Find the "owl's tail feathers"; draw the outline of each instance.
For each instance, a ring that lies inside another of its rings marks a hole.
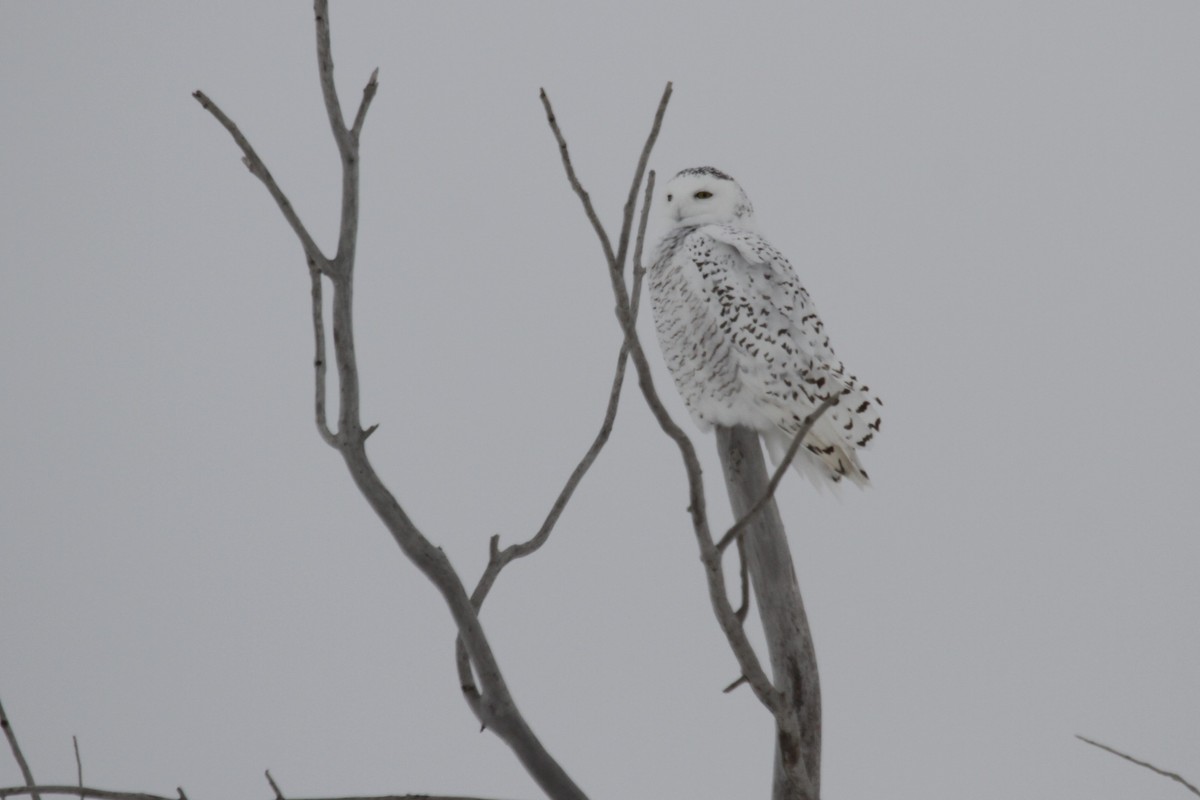
[[[792,468],[800,475],[807,479],[820,491],[827,486],[839,487],[844,479],[862,488],[869,486],[869,477],[859,461],[854,447],[843,442],[824,416],[814,426],[801,445],[791,463]],[[772,461],[776,465],[782,462],[795,436],[777,428],[761,433]]]

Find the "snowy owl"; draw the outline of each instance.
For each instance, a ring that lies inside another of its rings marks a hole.
[[[667,183],[663,199],[671,228],[662,238],[647,274],[657,332],[666,363],[696,424],[705,432],[713,426],[747,426],[760,432],[775,463],[779,463],[806,416],[834,392],[840,397],[812,428],[792,464],[819,486],[826,481],[839,482],[844,477],[863,487],[869,480],[856,451],[868,445],[880,428],[879,402],[837,359],[812,302],[787,259],[758,233],[751,202],[731,176],[711,167],[684,169]]]

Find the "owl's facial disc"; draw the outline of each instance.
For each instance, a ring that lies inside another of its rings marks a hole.
[[[699,225],[717,223],[728,223],[746,224],[751,213],[749,202],[741,188],[733,179],[721,171],[708,167],[685,169],[668,182],[664,196],[667,216],[679,225]]]

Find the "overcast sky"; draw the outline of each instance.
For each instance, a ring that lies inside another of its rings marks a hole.
[[[365,423],[380,423],[369,453],[405,508],[473,584],[494,532],[506,543],[531,534],[598,427],[620,340],[600,249],[566,182],[536,94],[546,86],[596,206],[613,226],[665,81],[676,89],[651,166],[663,173],[710,163],[736,176],[755,203],[764,232],[797,266],[845,363],[883,396],[885,426],[865,462],[875,486],[833,496],[792,477],[779,494],[818,649],[825,703],[825,798],[1173,799],[1182,787],[1076,741],[1079,732],[1200,780],[1200,540],[1197,536],[1200,354],[1200,3],[1040,0],[714,4],[333,3],[336,76],[349,104],[377,65],[382,83],[363,135],[363,189],[356,306]],[[266,767],[290,796],[414,792],[533,798],[540,794],[505,747],[476,724],[455,686],[451,621],[437,593],[403,557],[313,427],[308,281],[299,244],[225,132],[189,96],[202,88],[242,126],[323,246],[333,250],[340,176],[317,84],[311,10],[306,2],[2,2],[0,6],[0,411],[0,694],[40,782],[73,782],[72,734],[78,736],[88,785],[208,798],[267,798]],[[528,722],[593,798],[767,798],[773,757],[771,721],[748,690],[720,693],[738,672],[709,607],[677,454],[629,385],[612,439],[543,551],[504,572],[482,616]],[[712,438],[697,435],[715,521],[729,520]],[[652,346],[658,384],[681,422],[685,413]],[[22,783],[13,761],[0,756],[0,786]]]

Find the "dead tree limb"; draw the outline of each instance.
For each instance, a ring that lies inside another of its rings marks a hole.
[[[178,800],[178,797],[167,797],[141,792],[126,792],[100,789],[75,785],[42,785],[38,786],[10,787],[0,787],[0,798],[15,797],[27,795],[37,797],[39,793],[49,795],[63,795],[67,794],[92,798],[99,800]]]
[[[771,494],[757,431],[740,426],[735,428],[717,427],[717,443],[733,513],[740,518],[746,565],[765,636],[775,684],[792,713],[776,715],[787,722],[777,726],[775,798],[796,797],[816,799],[819,795],[821,739],[821,701],[815,651],[782,520]]]
[[[360,391],[353,325],[353,281],[359,218],[359,143],[366,115],[378,88],[377,69],[366,85],[352,125],[346,125],[334,80],[327,0],[315,0],[314,8],[320,87],[342,167],[342,196],[337,254],[329,258],[319,249],[270,172],[234,123],[203,92],[195,92],[196,99],[225,127],[244,154],[243,162],[265,185],[300,240],[313,281],[313,323],[317,349],[315,362],[317,425],[323,439],[340,453],[354,482],[406,556],[438,589],[448,606],[473,669],[478,688],[468,703],[483,725],[505,741],[540,787],[551,797],[566,800],[582,800],[586,797],[541,743],[517,708],[467,590],[442,549],[431,542],[415,525],[378,475],[366,454],[365,443],[375,426],[363,430],[360,414]],[[330,430],[324,417],[324,326],[321,291],[322,277],[332,285],[332,329],[339,402],[337,430]]]

